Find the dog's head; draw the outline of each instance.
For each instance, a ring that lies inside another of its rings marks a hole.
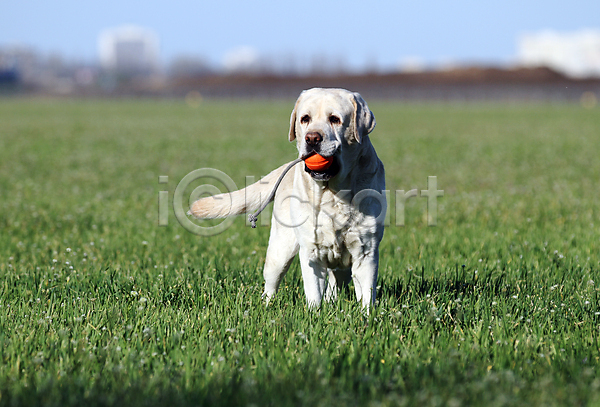
[[[291,115],[289,137],[290,141],[297,140],[297,146],[301,157],[305,157],[315,152],[324,157],[334,157],[334,164],[325,171],[308,171],[315,180],[327,180],[336,175],[347,160],[342,158],[352,150],[360,146],[361,141],[372,131],[376,124],[374,116],[360,94],[341,89],[330,89],[315,88],[302,92],[297,101]]]

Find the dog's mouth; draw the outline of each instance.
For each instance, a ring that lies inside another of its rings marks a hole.
[[[308,168],[306,164],[304,165],[305,169],[314,180],[319,181],[327,181],[331,179],[339,173],[340,167],[337,157],[333,156],[333,161],[331,165],[327,168],[322,170],[316,170]],[[310,156],[316,153],[314,151],[303,157],[304,159],[309,156]]]

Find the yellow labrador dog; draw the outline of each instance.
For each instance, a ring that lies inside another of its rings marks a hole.
[[[275,294],[294,257],[299,253],[305,293],[309,307],[318,307],[324,297],[328,300],[335,298],[340,288],[353,281],[357,298],[367,310],[375,303],[379,256],[379,245],[383,236],[386,207],[384,168],[368,136],[376,124],[374,116],[360,95],[346,90],[314,88],[301,93],[291,114],[289,141],[296,140],[300,158],[317,153],[333,162],[327,169],[315,171],[299,160],[286,174],[288,163],[275,170],[258,182],[231,194],[223,194],[198,200],[190,207],[190,213],[198,218],[217,218],[252,212],[264,204],[279,179],[284,176],[275,193],[270,237],[264,269],[265,288],[264,295],[268,300]]]

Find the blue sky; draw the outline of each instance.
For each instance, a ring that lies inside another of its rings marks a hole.
[[[470,0],[440,1],[402,1],[306,0],[294,2],[275,0],[241,1],[221,0],[202,1],[180,0],[163,1],[155,0],[136,1],[118,0],[89,1],[83,0],[0,0],[0,46],[19,44],[28,45],[43,53],[58,52],[67,58],[79,58],[89,61],[97,60],[97,37],[103,29],[130,23],[155,30],[160,39],[161,58],[165,62],[178,55],[201,56],[218,65],[229,51],[242,46],[252,47],[261,54],[273,57],[292,56],[297,60],[309,59],[319,55],[339,56],[351,67],[377,66],[392,67],[405,57],[417,57],[426,63],[465,62],[507,63],[516,55],[516,40],[519,34],[546,29],[569,31],[585,28],[600,28],[600,1],[596,0],[534,0],[474,1]]]

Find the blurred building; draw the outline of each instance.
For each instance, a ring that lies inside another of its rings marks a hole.
[[[159,43],[158,36],[152,31],[148,29],[136,26],[123,26],[105,30],[99,35],[98,42],[98,50],[101,67],[105,70],[117,73],[123,75],[131,75],[150,74],[156,72],[159,67]]]
[[[0,48],[0,73],[2,71],[4,80],[32,82],[40,75],[40,59],[38,56],[30,47],[16,45],[14,46]]]
[[[19,45],[0,47],[0,86],[0,90],[15,89],[33,92],[48,92],[62,94],[71,94],[78,88],[90,87],[94,85],[98,70],[94,64],[81,61],[65,60],[59,53],[41,54],[31,47]]]
[[[521,35],[518,41],[518,62],[525,67],[548,67],[573,78],[600,77],[600,30],[590,30],[563,33],[549,30]]]

